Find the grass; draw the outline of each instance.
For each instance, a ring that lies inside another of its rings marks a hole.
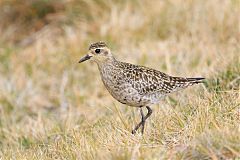
[[[239,22],[238,18],[240,0],[224,1],[213,0],[207,1],[184,1],[179,0],[161,1],[126,1],[70,1],[18,1],[12,0],[0,2],[0,66],[0,159],[128,159],[240,159],[240,153],[240,77],[240,69]],[[89,43],[101,40],[106,41],[118,59],[151,67],[176,76],[203,76],[207,78],[206,82],[202,85],[195,86],[180,93],[171,94],[168,98],[158,105],[152,106],[153,116],[147,121],[146,132],[144,136],[139,135],[133,136],[130,131],[140,119],[138,110],[118,103],[108,94],[102,83],[96,66],[90,63],[78,64],[79,58],[87,52]]]

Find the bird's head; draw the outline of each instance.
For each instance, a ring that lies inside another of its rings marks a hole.
[[[114,59],[113,54],[112,56],[110,49],[107,47],[106,43],[99,41],[101,42],[97,42],[90,45],[88,53],[79,60],[79,63],[83,62],[87,60],[91,60],[96,62],[99,63],[103,63],[109,60],[110,60]]]

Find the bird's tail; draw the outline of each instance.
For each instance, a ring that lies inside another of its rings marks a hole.
[[[192,78],[176,77],[172,77],[170,78],[173,85],[176,91],[181,89],[188,88],[186,87],[191,86],[195,84],[202,83],[203,83],[205,78]]]
[[[194,84],[203,83],[205,78],[186,78],[188,82]]]

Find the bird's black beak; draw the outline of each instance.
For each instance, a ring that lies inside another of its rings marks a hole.
[[[91,59],[89,58],[93,57],[88,54],[87,54],[79,60],[79,63],[81,63],[85,61]]]

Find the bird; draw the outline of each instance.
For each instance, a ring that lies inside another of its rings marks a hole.
[[[102,81],[104,85],[108,91],[116,100],[125,105],[140,108],[141,120],[134,128],[131,133],[135,135],[137,131],[141,126],[141,133],[144,134],[145,123],[147,119],[151,116],[153,111],[150,107],[151,105],[160,103],[162,99],[171,93],[184,89],[195,84],[203,83],[205,78],[200,77],[196,78],[175,77],[154,69],[147,67],[128,63],[117,60],[110,49],[105,42],[101,41],[90,44],[89,50],[86,55],[82,57],[79,61],[79,63],[89,60],[94,62],[97,64],[101,77]],[[148,114],[144,115],[143,108],[147,108],[147,113]]]

